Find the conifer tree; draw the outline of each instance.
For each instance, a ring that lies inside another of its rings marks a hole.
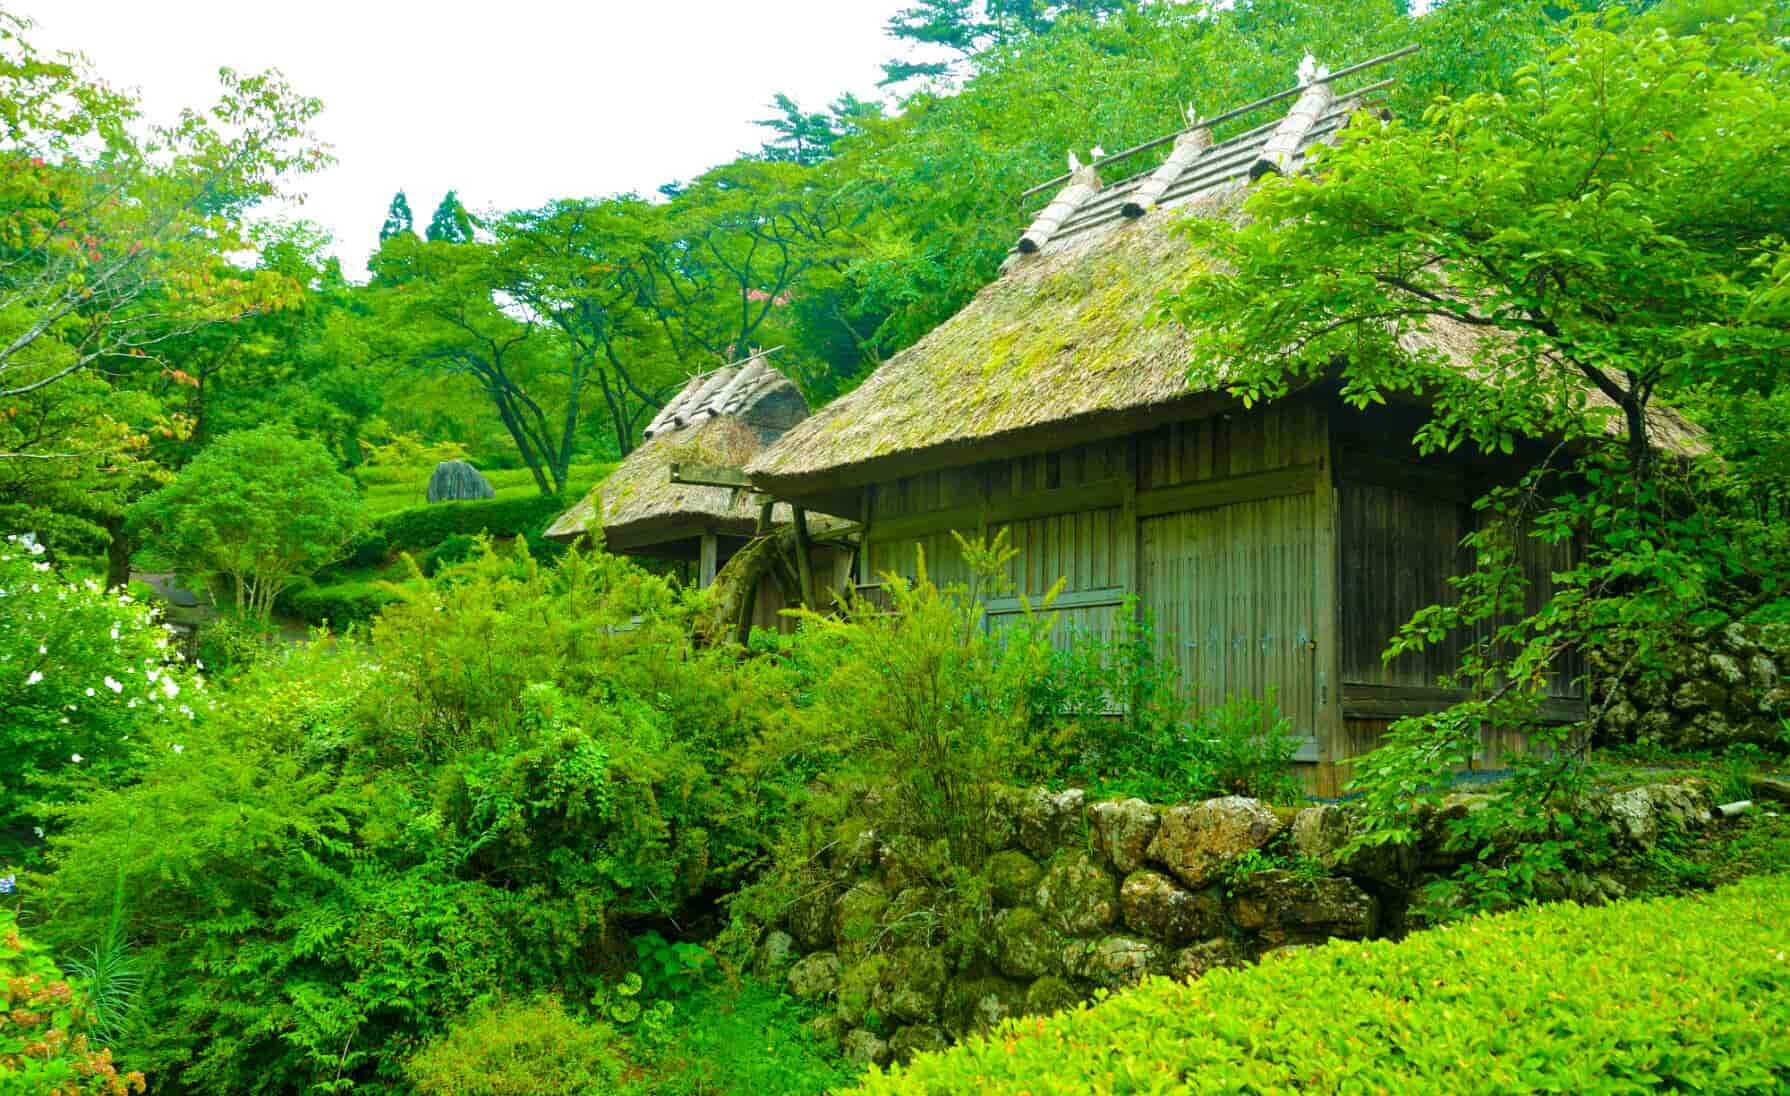
[[[398,190],[388,208],[388,212],[379,234],[379,238],[381,242],[404,233],[414,233],[413,215],[404,190]]]
[[[435,209],[424,236],[429,242],[465,243],[472,242],[474,225],[471,217],[457,196],[457,192],[450,189]]]

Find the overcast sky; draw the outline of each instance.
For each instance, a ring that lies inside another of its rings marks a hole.
[[[765,117],[773,92],[785,91],[815,109],[843,90],[873,96],[881,62],[899,50],[881,31],[889,15],[911,0],[430,0],[13,0],[8,6],[34,20],[39,47],[79,49],[111,83],[138,88],[151,115],[163,119],[182,106],[210,101],[218,67],[282,69],[297,89],[327,104],[318,126],[340,163],[308,183],[309,198],[300,213],[331,230],[350,276],[360,278],[392,192],[405,188],[420,229],[450,186],[474,209],[527,207],[552,198],[652,190],[665,181],[686,178],[760,143],[752,119]]]

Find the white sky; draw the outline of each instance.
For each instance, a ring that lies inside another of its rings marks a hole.
[[[41,48],[78,49],[115,85],[137,88],[154,118],[210,101],[220,65],[249,71],[278,66],[300,92],[320,97],[327,107],[317,126],[340,163],[308,181],[309,199],[298,213],[330,229],[349,276],[359,278],[393,192],[406,189],[419,231],[450,186],[473,210],[535,206],[551,198],[651,191],[663,182],[689,177],[760,143],[762,132],[752,125],[778,90],[788,92],[808,109],[820,109],[842,90],[873,97],[881,63],[901,50],[881,32],[888,16],[911,0],[508,0],[502,3],[400,0],[9,0],[8,7],[36,23],[33,39]]]

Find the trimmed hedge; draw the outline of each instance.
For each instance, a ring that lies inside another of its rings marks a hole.
[[[299,583],[281,595],[278,604],[279,608],[311,624],[328,623],[336,627],[368,622],[387,606],[399,599],[397,595],[378,582],[350,581],[323,585]]]
[[[994,1033],[942,1053],[923,1055],[894,1075],[872,1074],[860,1091],[867,1093],[1131,1093],[1333,1091],[1783,1092],[1790,1082],[1790,876],[1755,878],[1711,894],[1586,908],[1562,904],[1471,921],[1394,941],[1338,942],[1242,970],[1219,970],[1189,984],[1157,979],[1098,1004],[1051,1017],[1010,1020]]]
[[[562,498],[537,494],[504,498],[443,502],[400,510],[376,519],[375,532],[386,539],[389,551],[427,551],[453,535],[476,535],[482,532],[498,537],[537,536],[568,507]]]

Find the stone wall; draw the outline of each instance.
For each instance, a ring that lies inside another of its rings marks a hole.
[[[883,1063],[941,1046],[1012,1016],[1048,1013],[1155,973],[1186,978],[1332,939],[1359,939],[1401,933],[1407,896],[1428,876],[1457,866],[1440,842],[1441,823],[1490,801],[1486,795],[1453,796],[1425,824],[1432,837],[1413,847],[1380,847],[1344,857],[1355,824],[1352,812],[1334,804],[1282,810],[1239,796],[1165,807],[1131,799],[1089,802],[1080,790],[1007,792],[990,813],[987,841],[996,851],[972,878],[951,872],[944,850],[863,830],[831,846],[785,917],[763,935],[755,960],[760,975],[782,979],[795,997],[830,1005],[815,1027],[856,1059]],[[1666,784],[1634,789],[1610,797],[1600,806],[1620,836],[1639,845],[1651,843],[1664,826],[1700,827],[1710,819],[1708,792],[1697,785]],[[1612,880],[1570,880],[1561,895],[1594,902],[1621,894]]]
[[[1594,730],[1600,742],[1637,743],[1668,748],[1718,750],[1741,743],[1768,745],[1782,741],[1785,720],[1790,712],[1790,625],[1751,626],[1734,623],[1718,629],[1687,633],[1665,647],[1662,672],[1646,676],[1625,665],[1626,657],[1621,651],[1595,652],[1591,660],[1594,688]]]

